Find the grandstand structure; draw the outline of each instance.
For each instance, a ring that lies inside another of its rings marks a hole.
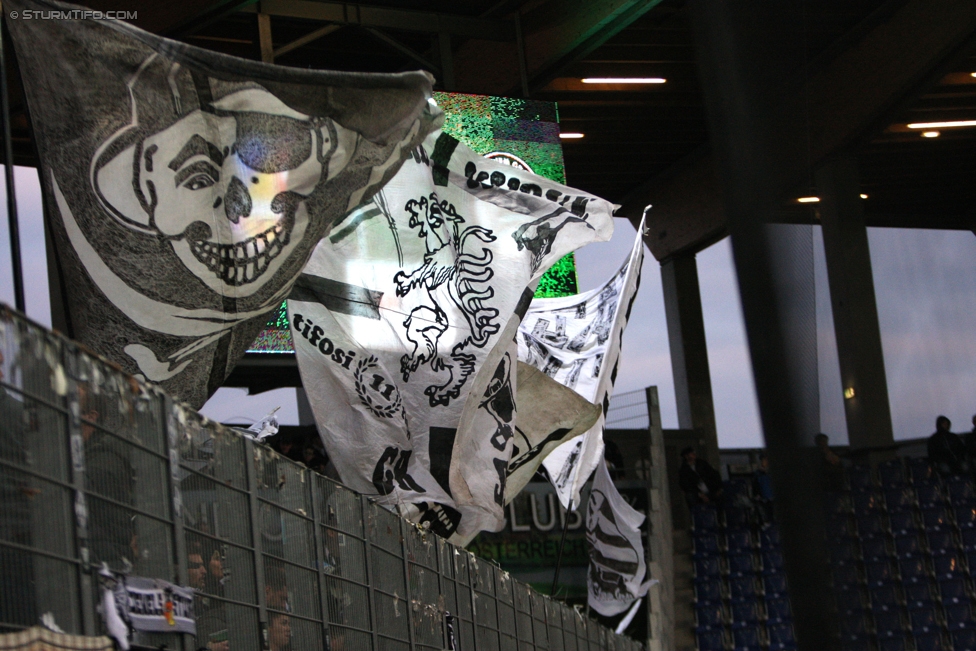
[[[439,90],[557,101],[562,131],[585,134],[563,147],[568,184],[623,205],[620,213],[636,224],[649,205],[645,243],[660,265],[680,431],[664,431],[671,480],[678,466],[677,449],[693,443],[715,467],[721,464],[696,255],[724,237],[731,237],[763,428],[777,497],[775,523],[764,528],[745,506],[689,512],[672,486],[675,553],[674,608],[687,606],[689,617],[675,616],[674,649],[802,649],[976,649],[972,616],[974,549],[972,478],[935,477],[923,462],[896,456],[867,227],[971,231],[976,222],[976,0],[783,0],[779,2],[709,2],[705,0],[261,0],[127,0],[139,27],[217,51],[289,66],[384,72],[423,68],[435,75]],[[810,457],[818,427],[817,373],[840,375],[851,460],[845,491],[822,495]],[[839,368],[816,369],[813,277],[797,225],[822,231]],[[231,381],[256,392],[300,383],[293,355],[244,362]],[[30,124],[16,68],[8,59],[14,164],[37,166]],[[583,83],[585,78],[666,78],[657,84]],[[52,287],[53,327],[68,334],[58,289]],[[749,485],[733,477],[728,490],[748,504]],[[84,0],[92,9],[117,9],[115,0]]]

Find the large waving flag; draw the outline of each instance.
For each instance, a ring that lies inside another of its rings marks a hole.
[[[431,105],[431,80],[423,73],[374,75],[303,70],[238,59],[158,37],[118,20],[40,19],[84,8],[48,0],[11,0],[3,6],[20,65],[38,151],[46,214],[57,249],[56,261],[70,335],[134,374],[141,374],[197,408],[219,386],[267,320],[267,314],[282,303],[318,241],[338,219],[377,191],[437,123],[440,110]]]
[[[580,505],[580,490],[603,457],[603,430],[605,413],[616,376],[623,334],[640,281],[641,264],[643,260],[642,221],[629,258],[616,274],[600,288],[574,296],[533,300],[519,328],[518,341],[518,357],[587,399],[603,406],[603,412],[595,425],[583,436],[566,442],[551,452],[542,462],[552,481],[562,506],[572,511]]]
[[[481,530],[503,527],[503,508],[509,464],[516,438],[517,360],[513,343],[519,323],[532,297],[531,285],[560,257],[589,242],[610,238],[613,204],[513,167],[480,157],[448,134],[432,134],[371,203],[349,214],[319,245],[289,299],[289,313],[300,371],[324,445],[344,482],[357,491],[373,495],[441,535],[460,542]]]

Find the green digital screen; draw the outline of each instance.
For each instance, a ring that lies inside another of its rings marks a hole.
[[[433,97],[445,113],[444,131],[453,136],[481,155],[515,166],[524,168],[556,182],[565,183],[565,168],[559,134],[557,106],[552,102],[491,96],[436,92]],[[282,303],[247,352],[254,353],[290,353],[294,351],[287,317],[286,304]],[[561,259],[541,277],[535,297],[560,297],[579,293],[574,256],[570,254]]]

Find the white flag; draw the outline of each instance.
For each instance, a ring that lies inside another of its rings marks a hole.
[[[610,477],[605,462],[600,461],[597,468],[587,507],[586,522],[586,531],[590,561],[588,577],[588,604],[597,612],[605,616],[612,616],[627,610],[634,601],[645,594],[651,582],[644,582],[646,565],[639,527],[645,518],[643,514],[633,509],[619,494]]]
[[[605,415],[616,376],[622,337],[639,284],[643,256],[643,219],[629,258],[616,274],[601,287],[575,296],[533,300],[519,328],[518,357],[589,400],[603,406],[603,413],[595,425],[582,437],[568,441],[551,452],[543,462],[563,507],[573,511],[579,504],[581,488],[603,457],[603,431]]]
[[[515,436],[516,354],[512,341],[533,293],[529,287],[556,259],[589,242],[608,239],[612,231],[612,204],[521,170],[480,157],[448,134],[433,134],[371,203],[347,216],[317,248],[289,300],[289,314],[301,375],[326,449],[344,482],[358,492],[377,495],[382,503],[398,506],[404,515],[455,541],[480,531],[502,527],[505,484]]]

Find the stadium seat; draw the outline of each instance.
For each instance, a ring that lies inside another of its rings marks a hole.
[[[761,638],[758,626],[750,626],[738,627],[733,629],[734,651],[757,650],[761,648]]]
[[[865,608],[864,598],[859,590],[835,591],[835,598],[839,613],[842,615],[850,615],[862,612]]]
[[[858,534],[861,537],[876,536],[886,533],[886,528],[880,513],[870,513],[855,517]]]
[[[767,631],[769,642],[769,651],[783,651],[796,648],[796,642],[792,624],[783,622],[767,626]]]
[[[714,577],[720,576],[721,572],[720,558],[716,556],[704,557],[695,559],[695,578]]]
[[[741,577],[730,577],[729,581],[730,593],[731,600],[736,600],[755,599],[758,595],[755,577],[749,576]]]
[[[752,519],[752,513],[750,509],[736,507],[725,509],[725,519],[726,527],[731,530],[736,530],[747,529],[753,524]]]
[[[742,496],[748,499],[752,499],[751,483],[748,479],[734,478],[724,482],[724,494],[726,500],[732,500],[737,497]]]
[[[731,624],[735,627],[739,627],[757,624],[761,619],[759,606],[755,599],[740,601],[733,601],[731,604]]]
[[[712,579],[696,580],[694,589],[696,602],[702,603],[709,602],[719,602],[723,599],[722,590],[722,580],[713,577]]]
[[[935,606],[925,606],[920,608],[914,608],[909,611],[909,615],[913,632],[916,634],[939,630],[939,624]]]
[[[751,531],[734,531],[727,534],[727,549],[729,554],[747,552],[751,553],[755,546]]]
[[[885,503],[888,511],[901,511],[913,508],[917,502],[915,490],[909,486],[905,486],[894,489],[885,490]]]
[[[964,552],[976,551],[976,527],[971,527],[969,528],[961,529],[960,534],[962,544],[962,548]]]
[[[781,540],[779,528],[775,525],[772,525],[761,531],[760,536],[761,546],[765,549],[777,549],[781,547]]]
[[[723,627],[726,622],[726,619],[723,607],[721,603],[706,603],[696,605],[696,623],[699,630],[718,628]]]
[[[852,492],[858,492],[869,491],[873,489],[873,481],[871,475],[871,470],[869,466],[861,465],[857,465],[848,469],[847,473],[849,486]]]
[[[750,553],[730,554],[728,558],[729,576],[742,576],[756,573],[759,568],[753,553],[749,552]]]
[[[931,581],[921,581],[919,582],[903,584],[906,604],[910,607],[922,607],[933,604],[937,594],[935,588],[935,584]]]
[[[720,553],[721,549],[719,534],[709,531],[699,533],[697,532],[693,539],[693,557],[698,558],[705,556],[714,556]]]
[[[896,575],[890,563],[886,559],[881,561],[873,561],[864,563],[866,581],[869,586],[880,586],[893,581]]]
[[[925,482],[916,483],[915,488],[916,495],[918,502],[920,508],[927,508],[935,506],[941,506],[945,504],[945,499],[940,486],[937,482],[931,481],[923,481]]]
[[[939,588],[943,604],[952,604],[969,601],[970,595],[968,587],[968,580],[963,577],[952,577],[954,578],[943,579],[939,581]]]
[[[851,494],[855,515],[861,515],[871,513],[877,513],[883,511],[884,505],[882,497],[876,491],[865,491]]]
[[[770,574],[763,576],[763,582],[765,594],[767,599],[774,596],[787,595],[787,583],[785,574]]]
[[[886,537],[880,536],[862,539],[860,544],[863,561],[868,562],[874,560],[883,560],[888,558],[889,554]]]
[[[966,552],[965,555],[968,565],[970,569],[970,574],[976,574],[976,552]]]
[[[958,552],[958,548],[956,544],[955,539],[951,531],[944,530],[936,530],[926,531],[925,535],[929,550],[932,555],[941,555]]]
[[[943,608],[945,615],[946,625],[949,630],[955,630],[967,628],[976,628],[976,618],[973,613],[972,604],[968,602],[953,604],[944,604]]]
[[[967,650],[976,649],[976,629],[968,629],[964,630],[954,630],[951,632],[951,636],[953,643],[953,648],[957,650]]]
[[[717,629],[709,629],[705,630],[700,630],[696,632],[699,651],[725,651],[725,635],[723,630]]]
[[[770,599],[768,596],[765,602],[767,617],[767,621],[771,623],[777,623],[792,620],[792,614],[790,602],[788,597],[782,596]]]
[[[886,610],[873,609],[872,613],[874,618],[876,635],[879,639],[904,637],[905,631],[905,626],[902,612],[900,607]]]
[[[762,551],[762,559],[763,565],[762,570],[763,574],[781,574],[784,570],[784,561],[782,552],[774,550],[768,551]]]
[[[704,505],[696,505],[692,511],[693,519],[693,528],[695,532],[704,531],[714,531],[719,528],[718,513],[716,509],[712,507]]]
[[[872,608],[878,610],[890,610],[899,607],[899,601],[895,586],[892,584],[888,584],[871,588],[869,592]]]
[[[926,458],[914,458],[907,460],[908,470],[913,482],[917,485],[921,482],[932,481],[936,476],[932,468]]]
[[[976,502],[976,492],[970,479],[965,477],[956,476],[948,479],[946,483],[947,490],[950,500],[954,504],[968,504]]]
[[[898,512],[889,513],[890,532],[894,535],[904,535],[917,532],[919,528],[914,511],[902,511]]]
[[[918,535],[913,532],[905,534],[895,534],[894,541],[895,555],[899,558],[907,558],[916,556],[922,553],[922,549]]]
[[[936,578],[941,579],[950,578],[958,576],[965,576],[966,573],[964,564],[961,555],[955,552],[952,552],[932,557],[933,568]]]
[[[878,475],[882,486],[896,486],[907,482],[907,477],[904,465],[901,458],[892,459],[878,464]]]
[[[923,558],[919,556],[905,558],[898,560],[898,564],[903,584],[921,583],[928,583],[929,579],[929,575],[928,568]]]
[[[937,630],[922,632],[923,633],[916,632],[914,636],[915,638],[915,647],[916,651],[947,651],[947,647],[944,645],[941,631]]]
[[[976,505],[970,504],[957,504],[953,506],[953,510],[958,527],[964,531],[972,529],[976,529]]]
[[[944,529],[950,526],[947,510],[943,507],[933,507],[921,510],[923,524],[926,529]]]

